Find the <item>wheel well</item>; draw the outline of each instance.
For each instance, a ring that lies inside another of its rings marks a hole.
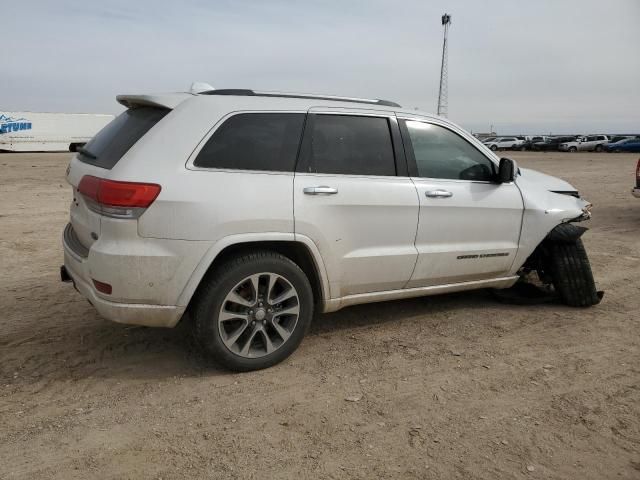
[[[318,269],[311,253],[305,245],[299,242],[291,241],[258,241],[256,242],[248,242],[231,245],[223,249],[216,257],[201,280],[196,291],[192,297],[191,302],[196,297],[199,290],[205,279],[214,273],[217,267],[230,259],[252,251],[261,250],[268,250],[276,252],[288,258],[299,266],[303,271],[309,280],[313,292],[315,304],[319,304],[323,300],[322,286]]]
[[[537,270],[544,275],[544,270],[547,268],[546,261],[549,251],[549,246],[554,243],[561,243],[568,244],[575,243],[588,229],[585,227],[579,226],[572,223],[561,223],[552,229],[538,245],[524,263],[523,268],[528,269]]]

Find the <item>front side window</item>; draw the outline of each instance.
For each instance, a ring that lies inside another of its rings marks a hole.
[[[305,116],[303,113],[244,113],[232,116],[219,126],[198,154],[194,162],[194,166],[208,168],[293,172],[294,168]]]
[[[479,181],[489,181],[494,178],[495,168],[493,163],[471,144],[460,136],[448,129],[437,125],[418,121],[412,121],[406,120],[405,125],[409,135],[417,169],[417,176],[427,178]]]
[[[309,133],[312,137],[307,159],[301,170],[312,173],[343,174],[371,176],[396,176],[395,160],[388,118],[377,117],[323,114],[316,114]]]

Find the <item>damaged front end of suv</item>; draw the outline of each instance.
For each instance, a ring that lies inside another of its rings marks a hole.
[[[603,292],[597,291],[589,260],[581,238],[588,228],[575,224],[590,219],[592,205],[581,197],[576,189],[565,181],[533,170],[521,169],[521,174],[518,178],[518,184],[522,193],[524,205],[523,222],[519,255],[522,261],[525,255],[524,263],[516,262],[520,267],[517,272],[521,280],[509,291],[496,292],[499,298],[517,303],[533,303],[553,301],[560,301],[567,305],[577,307],[586,307],[598,304],[602,300]]]

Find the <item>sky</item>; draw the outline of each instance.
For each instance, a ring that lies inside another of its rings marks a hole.
[[[449,119],[474,132],[488,132],[491,127],[500,134],[533,133],[640,133],[640,0],[417,0],[313,0],[185,0],[168,2],[161,0],[39,0],[3,1],[1,7],[3,47],[0,51],[0,111],[32,111],[118,113],[123,108],[114,101],[117,94],[186,91],[195,80],[209,83],[215,87],[320,93],[394,100],[407,108],[436,112],[442,48],[441,15],[446,12],[453,16],[449,37]]]

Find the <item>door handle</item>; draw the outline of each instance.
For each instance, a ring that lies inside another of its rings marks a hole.
[[[337,194],[338,192],[337,188],[335,188],[327,186],[317,186],[315,187],[305,187],[303,190],[304,194],[312,195],[327,194]]]
[[[426,191],[425,193],[426,197],[433,198],[441,198],[452,197],[453,193],[449,191],[439,189],[437,190]]]

